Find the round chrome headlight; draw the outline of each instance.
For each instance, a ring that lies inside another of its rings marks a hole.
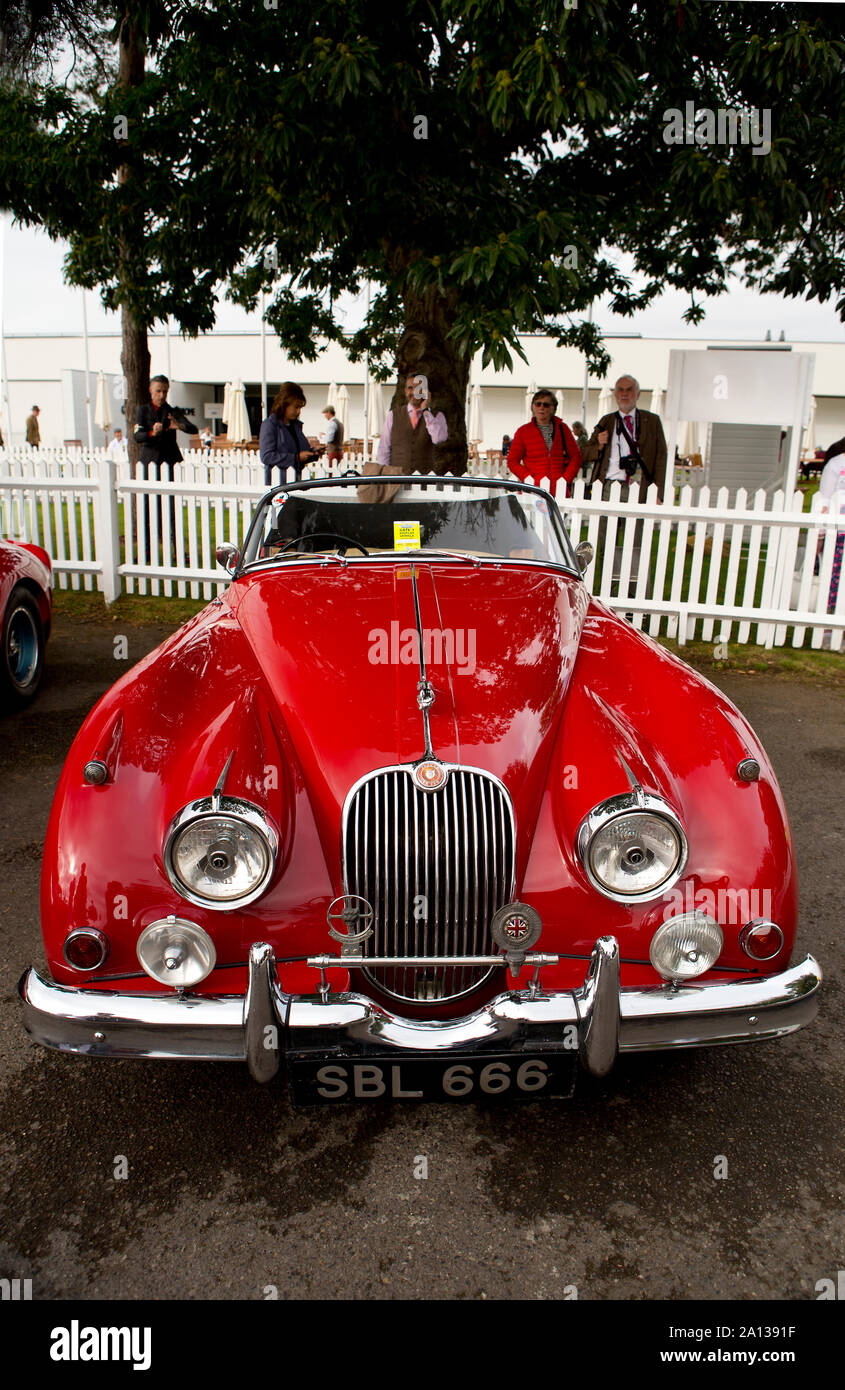
[[[169,827],[163,854],[165,869],[171,883],[182,896],[198,905],[225,910],[250,903],[265,890],[273,872],[278,846],[278,836],[270,821],[259,808],[235,798],[217,797],[191,803],[180,812]]]
[[[653,936],[650,948],[650,958],[654,967],[664,978],[678,981],[695,977],[708,971],[718,958],[723,946],[723,934],[717,922],[701,909],[675,916],[662,923]]]
[[[144,929],[137,942],[137,956],[145,972],[158,982],[179,988],[194,986],[210,974],[216,962],[216,950],[213,942],[206,932],[196,924],[172,916],[162,921],[154,922]]]
[[[586,873],[592,884],[606,896],[620,902],[638,902],[650,900],[667,889],[682,873],[688,854],[686,837],[676,813],[660,798],[640,792],[615,796],[593,809],[581,824],[577,838],[577,848]]]

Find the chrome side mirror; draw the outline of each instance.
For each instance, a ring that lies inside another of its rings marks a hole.
[[[230,542],[226,542],[217,546],[216,551],[216,559],[218,563],[224,567],[229,575],[233,574],[239,559],[239,552],[236,546]]]
[[[594,551],[592,544],[587,541],[582,541],[576,546],[575,553],[581,574],[583,574],[589,566],[593,559]]]

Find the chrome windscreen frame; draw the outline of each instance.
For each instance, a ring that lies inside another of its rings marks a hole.
[[[606,898],[619,903],[635,904],[651,901],[662,896],[674,885],[684,872],[689,856],[689,847],[685,831],[678,814],[672,806],[661,797],[637,789],[611,797],[595,806],[583,819],[576,834],[575,842],[579,860],[591,885]],[[622,893],[611,890],[597,877],[591,865],[590,848],[597,832],[617,819],[638,812],[651,814],[667,822],[678,837],[680,850],[678,860],[672,872],[658,885],[640,893]]]
[[[427,485],[458,487],[462,485],[524,493],[543,499],[548,505],[551,524],[566,560],[560,562],[553,559],[515,560],[505,556],[466,557],[476,559],[476,563],[485,565],[532,566],[555,569],[582,578],[582,573],[556,501],[547,490],[515,479],[496,479],[462,475],[415,474],[391,475],[390,484]],[[233,575],[234,580],[259,565],[273,566],[275,560],[258,560],[258,526],[266,504],[278,497],[299,491],[342,486],[356,487],[377,479],[357,473],[340,477],[309,479],[281,485],[269,490],[257,503]],[[426,559],[425,549],[412,552],[398,551],[390,555],[372,556],[373,560],[390,563],[411,558],[418,560]],[[318,551],[297,562],[288,560],[288,564],[324,562],[330,557]],[[434,560],[446,558],[433,551],[428,558]],[[365,562],[365,556],[352,553],[351,558]],[[257,554],[247,560],[251,546]]]
[[[197,906],[218,911],[233,911],[252,903],[266,891],[272,879],[276,866],[280,841],[278,831],[267,815],[258,807],[239,798],[214,795],[192,801],[180,810],[171,822],[166,833],[162,852],[164,868],[170,884],[181,897]],[[258,884],[245,895],[225,900],[210,899],[194,892],[181,880],[173,860],[173,849],[177,836],[190,825],[213,815],[241,822],[259,833],[265,841],[267,852],[267,866]]]

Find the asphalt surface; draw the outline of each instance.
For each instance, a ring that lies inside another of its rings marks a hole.
[[[0,720],[0,1276],[32,1279],[34,1299],[247,1298],[418,1299],[816,1299],[816,1283],[845,1267],[842,1137],[845,1044],[843,1040],[841,892],[845,694],[790,680],[735,675],[716,678],[759,731],[778,772],[791,816],[801,873],[802,924],[795,956],[812,949],[826,971],[822,1009],[815,1024],[778,1043],[625,1058],[604,1083],[582,1081],[574,1099],[556,1104],[400,1106],[292,1111],[282,1086],[258,1087],[240,1065],[86,1060],[38,1049],[22,1032],[15,982],[27,964],[43,961],[38,920],[40,853],[52,796],[69,743],[93,702],[126,667],[114,659],[114,626],[58,620],[43,686],[31,710]],[[163,628],[126,628],[131,663],[168,634]],[[114,1177],[119,1155],[128,1161],[128,1178]]]

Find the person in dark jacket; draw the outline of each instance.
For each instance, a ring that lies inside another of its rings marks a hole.
[[[177,429],[189,434],[198,434],[198,428],[180,409],[167,401],[170,380],[162,374],[150,379],[150,400],[137,407],[134,440],[141,445],[140,465],[143,478],[148,479],[150,465],[156,465],[158,481],[173,482],[173,465],[183,460],[177,439]],[[170,497],[170,538],[171,560],[176,561],[176,530],[175,497]],[[144,496],[144,525],[149,535],[149,498]],[[163,541],[161,496],[157,500],[159,534]]]
[[[158,375],[150,380],[150,400],[138,407],[136,416],[135,441],[141,445],[140,462],[144,466],[143,477],[147,477],[146,465],[151,463],[168,466],[159,476],[172,482],[172,465],[183,460],[177,439],[177,429],[189,434],[198,434],[198,428],[179,408],[166,401],[170,382],[166,376]]]
[[[259,454],[264,467],[265,485],[272,486],[272,468],[280,468],[279,482],[285,482],[287,470],[293,467],[297,480],[306,465],[321,456],[324,451],[323,447],[311,448],[300,423],[299,416],[306,399],[301,387],[294,382],[283,382],[273,402],[270,413],[261,425],[259,437]]]
[[[40,411],[38,405],[33,405],[31,413],[26,420],[26,443],[33,447],[39,447],[40,443],[40,434],[39,419]]]
[[[540,389],[532,398],[532,420],[516,430],[507,458],[508,469],[524,482],[530,476],[535,485],[542,478],[549,478],[551,495],[555,495],[557,483],[562,477],[568,483],[576,477],[582,462],[580,450],[568,426],[556,418],[557,399],[550,390]]]

